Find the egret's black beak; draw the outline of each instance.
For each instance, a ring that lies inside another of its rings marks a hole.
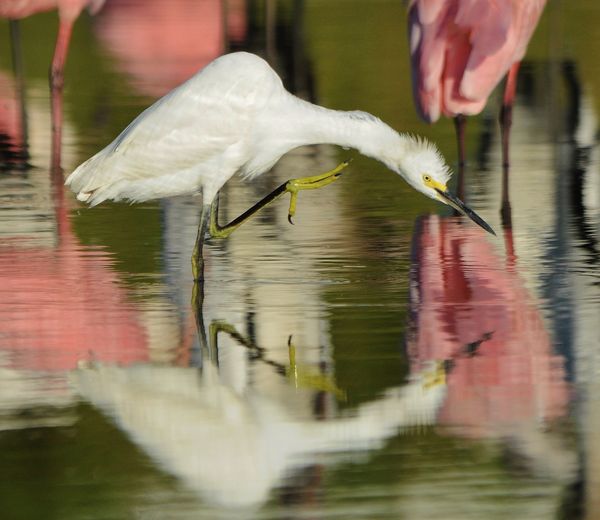
[[[456,196],[447,190],[444,191],[437,188],[435,188],[440,199],[464,215],[468,217],[485,230],[494,235],[497,235],[494,231],[480,216],[467,206]]]

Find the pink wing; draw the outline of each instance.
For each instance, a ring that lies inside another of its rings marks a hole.
[[[411,0],[408,13],[410,46],[413,75],[413,91],[417,109],[421,117],[429,122],[435,122],[439,117],[441,112],[442,100],[441,80],[445,65],[446,44],[445,31],[456,0]]]
[[[409,6],[409,29],[413,70],[413,87],[418,111],[425,120],[432,122],[439,118],[440,113],[450,117],[460,114],[476,114],[482,110],[491,92],[506,74],[511,65],[522,58],[545,4],[545,0],[412,0]]]
[[[0,18],[19,19],[24,18],[38,13],[52,10],[57,7],[57,0],[21,0],[17,1],[13,0],[0,0]]]
[[[536,27],[545,4],[545,0],[513,0],[509,2],[496,2],[496,5],[505,4],[500,8],[495,10],[494,14],[482,19],[482,13],[465,13],[463,18],[457,17],[456,23],[462,30],[470,32],[470,41],[472,49],[460,86],[460,93],[470,99],[486,99],[506,74],[513,63],[518,62],[523,58],[530,39]],[[472,0],[471,3],[482,3],[481,0]],[[489,8],[488,13],[493,11]]]
[[[87,3],[88,11],[93,15],[97,14],[103,6],[105,2],[105,0],[88,0]]]

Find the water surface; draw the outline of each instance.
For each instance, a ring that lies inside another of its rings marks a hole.
[[[200,206],[197,198],[182,197],[139,205],[105,204],[90,210],[79,204],[50,170],[50,120],[46,73],[55,36],[56,15],[42,14],[22,22],[27,137],[20,116],[20,101],[8,52],[0,54],[0,453],[0,495],[7,518],[499,518],[597,518],[600,508],[595,492],[600,478],[598,372],[600,177],[598,146],[600,70],[596,60],[598,9],[591,0],[573,6],[555,2],[546,9],[521,70],[512,133],[511,228],[500,221],[501,164],[496,95],[482,114],[468,121],[467,201],[499,232],[495,238],[417,193],[377,162],[331,146],[305,147],[289,153],[268,173],[250,184],[232,178],[221,199],[222,219],[232,219],[286,179],[324,172],[353,156],[347,175],[327,188],[300,194],[295,226],[288,225],[286,201],[280,201],[224,241],[209,244],[202,313],[193,308],[190,261]],[[77,22],[66,75],[63,169],[67,173],[114,138],[141,110],[204,64],[225,51],[243,49],[262,54],[278,70],[288,88],[304,98],[333,108],[369,110],[400,130],[425,135],[437,142],[451,164],[456,158],[452,123],[446,120],[430,127],[419,121],[412,104],[404,7],[393,1],[230,2],[225,12],[219,2],[177,1],[178,9],[165,9],[166,1],[110,2],[97,17],[83,16]],[[0,40],[7,51],[8,25],[0,24]]]

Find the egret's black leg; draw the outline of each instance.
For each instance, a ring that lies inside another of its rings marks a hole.
[[[210,210],[210,225],[209,229],[211,238],[226,238],[235,230],[259,211],[286,193],[290,193],[291,198],[288,214],[288,219],[291,223],[296,210],[298,192],[304,190],[320,188],[332,183],[340,177],[342,171],[349,163],[349,161],[345,161],[332,170],[322,174],[314,176],[289,180],[278,187],[265,197],[242,214],[224,226],[218,225],[218,195],[215,199]]]
[[[204,355],[207,344],[203,315],[204,289],[204,270],[203,247],[205,237],[207,232],[210,208],[207,204],[203,204],[200,217],[196,241],[192,256],[192,269],[194,281],[191,305],[194,313],[201,349]]]

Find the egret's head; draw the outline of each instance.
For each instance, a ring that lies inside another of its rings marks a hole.
[[[417,138],[408,139],[407,145],[399,161],[398,169],[400,174],[417,190],[431,198],[442,202],[452,207],[472,220],[488,232],[495,234],[491,227],[478,215],[448,190],[447,184],[451,177],[451,171],[435,145],[423,139]]]

